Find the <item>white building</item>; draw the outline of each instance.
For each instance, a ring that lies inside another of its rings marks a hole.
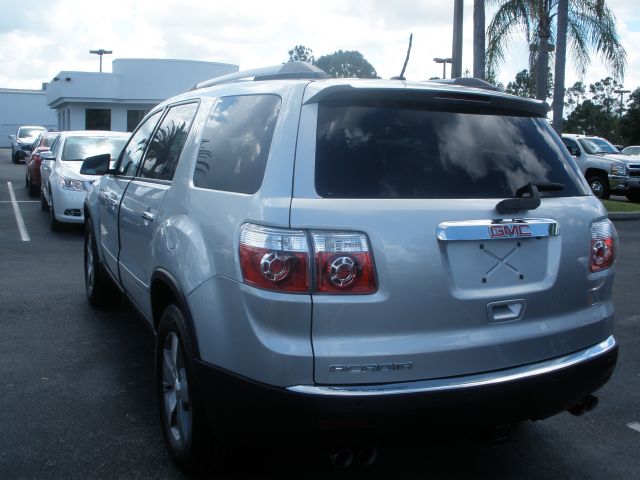
[[[11,146],[11,141],[9,135],[15,134],[19,126],[24,125],[40,125],[50,128],[55,129],[57,125],[57,121],[56,112],[48,107],[47,103],[46,92],[43,90],[32,90],[8,89],[0,88],[0,148]]]
[[[238,65],[214,62],[166,59],[115,59],[112,63],[112,73],[69,71],[60,71],[46,86],[46,90],[0,89],[0,147],[10,147],[9,135],[14,134],[20,125],[41,125],[54,130],[73,130],[100,129],[118,131],[132,131],[144,115],[154,106],[168,98],[188,90],[197,83],[208,79],[238,71]]]
[[[57,125],[59,130],[95,130],[132,131],[145,114],[154,106],[168,98],[188,90],[198,82],[221,75],[238,72],[238,65],[213,62],[163,59],[117,59],[112,62],[112,73],[62,71],[51,80],[46,88],[47,104],[57,113]]]

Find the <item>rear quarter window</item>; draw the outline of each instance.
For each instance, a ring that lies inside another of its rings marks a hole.
[[[282,100],[276,95],[247,95],[245,96],[232,96],[220,98],[214,105],[204,128],[193,179],[194,185],[201,188],[249,194],[256,193],[259,189],[263,179],[272,139]]]
[[[318,108],[318,121],[316,145],[315,183],[317,193],[322,197],[345,198],[513,198],[518,190],[529,183],[559,183],[565,186],[561,191],[541,192],[542,197],[587,195],[576,177],[576,171],[569,163],[566,149],[556,137],[545,119],[459,111],[433,110],[424,105],[399,106],[320,104]]]

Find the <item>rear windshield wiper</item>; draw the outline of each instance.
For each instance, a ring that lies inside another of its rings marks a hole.
[[[521,211],[537,209],[541,203],[539,191],[558,191],[564,189],[566,185],[559,183],[530,183],[520,188],[516,192],[516,198],[501,200],[496,206],[497,212],[501,214],[512,214]]]

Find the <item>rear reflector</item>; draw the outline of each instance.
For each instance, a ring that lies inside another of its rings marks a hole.
[[[615,230],[613,225],[610,220],[606,219],[592,224],[591,231],[591,254],[590,271],[597,272],[609,268],[613,265],[615,258]]]

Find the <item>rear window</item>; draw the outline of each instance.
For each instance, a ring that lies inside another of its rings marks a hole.
[[[565,187],[558,191],[541,192],[541,197],[587,195],[577,179],[577,173],[567,160],[567,149],[557,140],[546,119],[537,118],[431,110],[423,106],[351,105],[319,104],[315,175],[317,193],[322,197],[347,198],[513,198],[517,190],[528,184],[560,183]]]
[[[88,136],[81,137],[67,137],[64,143],[61,160],[66,161],[82,161],[91,156],[108,153],[114,158],[118,156],[128,138]]]

